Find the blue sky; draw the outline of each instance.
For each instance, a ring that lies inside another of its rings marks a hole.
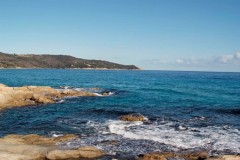
[[[196,70],[219,71],[240,71],[240,0],[0,0],[0,51],[8,53],[18,53],[23,54],[27,53],[42,54],[68,54],[81,58],[106,60],[126,64],[134,64],[145,69],[174,70]]]

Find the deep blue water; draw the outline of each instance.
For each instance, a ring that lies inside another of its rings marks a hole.
[[[47,136],[52,136],[67,133],[71,133],[78,134],[82,139],[64,145],[67,147],[76,147],[82,145],[94,145],[103,149],[112,154],[125,153],[135,155],[146,152],[155,151],[164,151],[195,148],[201,148],[208,149],[212,154],[235,153],[240,153],[240,73],[200,72],[153,71],[124,71],[78,70],[22,69],[20,70],[0,70],[0,82],[10,86],[21,86],[28,85],[51,86],[58,89],[61,86],[67,86],[75,88],[92,88],[96,87],[104,90],[113,92],[113,95],[105,97],[90,97],[68,98],[61,103],[17,108],[5,110],[0,112],[0,136],[11,134],[26,134],[35,133]],[[126,114],[141,114],[150,119],[146,122],[142,123],[132,123],[122,122],[118,120],[120,116]],[[108,140],[115,140],[119,141],[119,145],[111,145],[100,142]]]

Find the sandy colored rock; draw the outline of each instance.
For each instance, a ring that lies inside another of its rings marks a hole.
[[[0,84],[0,109],[2,109],[14,107],[18,107],[30,105],[43,104],[53,103],[56,102],[56,99],[71,96],[97,96],[93,93],[80,91],[77,91],[73,89],[69,89],[57,90],[53,88],[46,86],[33,86],[13,87],[9,87],[2,84]]]
[[[48,152],[49,148],[40,146],[33,145],[15,144],[0,144],[0,151],[6,152],[10,153],[17,158],[19,156],[20,158],[24,156],[28,157],[30,159],[38,160],[42,160],[44,159],[47,152]]]
[[[8,87],[5,85],[0,83],[0,87]]]
[[[0,142],[8,143],[13,144],[23,144],[40,145],[55,145],[55,144],[64,142],[72,140],[77,138],[77,136],[72,134],[67,134],[62,136],[56,137],[46,137],[40,136],[36,134],[30,134],[28,135],[10,135],[3,137],[5,138],[0,139]]]
[[[208,158],[209,157],[207,152],[203,151],[197,151],[193,152],[187,151],[189,153],[182,153],[166,152],[161,153],[155,152],[157,153],[151,153],[140,155],[139,156],[139,160],[167,160],[167,158],[178,158],[186,160],[204,160]]]
[[[60,92],[60,97],[71,96],[97,96],[93,93],[80,91],[78,91],[71,89],[66,89]]]
[[[240,155],[222,155],[224,156],[214,157],[209,158],[206,160],[240,160]]]
[[[167,158],[174,157],[175,157],[175,154],[170,152],[169,153],[167,152],[163,153],[151,153],[139,155],[139,160],[167,160]]]
[[[106,154],[102,151],[94,147],[89,146],[87,147],[82,147],[76,150],[54,150],[47,153],[46,158],[50,160],[58,160],[74,158],[94,158],[99,157],[104,155]]]
[[[56,101],[54,100],[49,96],[47,96],[39,94],[33,94],[31,98],[31,100],[35,101],[37,103],[45,103],[43,104],[49,103],[53,103]]]
[[[87,147],[80,147],[78,150],[80,154],[80,157],[87,158],[94,158],[99,157],[104,155],[106,154],[102,151],[94,147],[90,146],[85,146]]]
[[[203,160],[208,158],[209,156],[208,157],[208,152],[204,151],[197,151],[199,152],[194,152],[180,155],[180,157],[185,159],[188,160]]]
[[[141,115],[122,115],[124,116],[120,116],[120,120],[125,121],[144,121],[145,119],[145,117]]]
[[[221,160],[240,160],[240,155],[225,155],[221,157]]]
[[[59,160],[66,159],[75,158],[79,158],[80,156],[80,154],[78,150],[55,150],[48,152],[46,156],[47,159],[52,160]]]
[[[32,160],[34,159],[30,156],[18,154],[16,154],[4,151],[0,151],[0,160]]]

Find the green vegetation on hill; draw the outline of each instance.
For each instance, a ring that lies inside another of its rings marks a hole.
[[[38,55],[28,54],[24,55],[12,54],[8,54],[0,52],[0,68],[64,68],[81,68],[86,69],[84,68],[95,69],[128,69],[130,70],[135,69],[139,69],[139,68],[133,65],[123,65],[106,61],[98,60],[88,60],[74,57],[66,55]]]

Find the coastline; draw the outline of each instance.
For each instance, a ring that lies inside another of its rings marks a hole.
[[[29,70],[34,69],[57,69],[55,70],[61,69],[66,70],[64,69],[69,70],[67,69],[72,70],[124,70],[122,71],[126,70],[129,71],[134,70],[132,71],[145,70],[140,68],[138,69],[115,69],[101,68],[20,68],[22,67],[16,68],[1,68],[0,66],[0,70],[13,69],[17,69],[21,70],[26,69],[31,69]]]
[[[128,158],[129,159],[133,160],[134,159],[145,160],[149,160],[154,158],[156,160],[161,160],[163,159],[180,157],[181,158],[186,157],[183,159],[190,160],[204,159],[211,160],[238,160],[239,156],[239,154],[238,153],[226,156],[227,155],[221,154],[214,156],[209,150],[205,150],[183,149],[182,151],[178,151],[174,152],[175,151],[163,152],[143,152],[135,157],[130,157],[132,156],[127,157],[128,155],[124,153],[122,153],[123,155],[111,155],[113,154],[106,155],[109,159],[112,158],[124,160]],[[95,142],[95,147],[98,146],[98,143],[105,143],[106,145],[115,146],[120,145],[118,144],[122,142],[114,141],[109,141],[103,140],[96,143]],[[78,155],[78,148],[73,148],[69,149],[71,153],[77,153]],[[140,121],[144,121],[144,117],[138,117],[137,121],[140,122]],[[130,122],[126,122],[126,125],[133,125],[131,124],[136,122],[132,121],[134,122]],[[179,134],[181,134],[185,131],[181,130],[180,129]],[[13,144],[13,147],[17,147],[18,144]],[[47,106],[43,105],[47,108],[52,106],[45,105]],[[150,121],[146,121],[146,123],[153,123]],[[100,110],[95,110],[95,112],[102,113],[98,111]],[[62,155],[61,151],[58,151],[59,156],[61,153]],[[42,135],[38,133],[38,134],[42,136],[46,136],[47,135]],[[71,102],[72,100],[70,99],[67,101]],[[202,117],[199,117],[201,122]],[[56,135],[50,135],[50,137],[53,136],[53,137]],[[119,119],[125,121],[120,117]],[[116,114],[112,112],[113,116],[114,115]],[[121,112],[122,115],[125,112]],[[119,118],[116,115],[115,118]],[[23,136],[28,136],[28,134],[27,134]],[[106,153],[108,153],[106,149]],[[23,108],[26,109],[27,107]],[[125,120],[129,121],[129,117],[128,120]],[[9,134],[5,135],[8,136]],[[82,139],[78,140],[81,141]],[[83,98],[80,99],[83,100]],[[84,118],[82,117],[81,117],[79,118]]]

